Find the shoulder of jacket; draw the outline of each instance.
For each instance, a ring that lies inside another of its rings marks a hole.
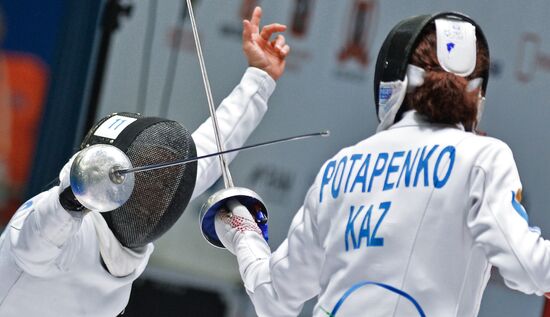
[[[473,136],[463,143],[466,147],[467,152],[474,156],[474,165],[485,168],[498,163],[499,165],[506,164],[505,162],[514,162],[514,157],[511,148],[503,141],[493,137],[481,136]]]

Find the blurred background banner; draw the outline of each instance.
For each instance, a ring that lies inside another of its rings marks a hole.
[[[22,0],[24,1],[0,1],[1,10],[0,15],[0,41],[2,45],[0,55],[0,225],[6,223],[25,197],[25,190],[29,177],[42,116],[54,58],[61,20],[64,10],[63,1],[50,1],[46,4],[42,1]]]
[[[247,144],[291,135],[330,129],[332,137],[279,145],[241,153],[230,167],[236,184],[254,189],[267,202],[270,218],[270,244],[273,250],[283,241],[292,218],[321,165],[342,146],[353,144],[374,133],[377,123],[373,100],[372,80],[377,53],[385,36],[396,22],[408,16],[439,11],[460,11],[470,16],[482,26],[490,44],[492,65],[485,113],[480,129],[508,143],[514,152],[524,187],[524,201],[532,225],[540,226],[544,236],[550,237],[550,216],[547,212],[550,170],[546,162],[550,162],[550,89],[550,35],[547,31],[550,17],[550,2],[543,0],[524,1],[516,0],[495,1],[419,0],[415,1],[347,0],[338,1],[298,0],[261,1],[257,0],[194,0],[194,8],[215,101],[218,105],[238,82],[247,65],[241,51],[241,22],[257,4],[264,8],[263,23],[280,22],[289,25],[286,37],[291,49],[286,73],[279,81],[269,104],[270,110]],[[0,1],[5,12],[7,28],[2,52],[1,111],[1,181],[19,185],[1,185],[0,204],[15,191],[21,196],[35,194],[43,189],[75,150],[79,140],[92,121],[112,112],[129,111],[170,117],[193,131],[209,116],[185,2],[181,0],[103,1]],[[213,248],[201,237],[198,215],[200,206],[210,194],[224,186],[219,182],[210,191],[190,204],[178,223],[155,244],[155,252],[144,277],[135,285],[127,315],[135,316],[164,315],[160,313],[146,313],[139,298],[148,292],[161,296],[171,311],[195,306],[202,297],[212,302],[211,316],[254,316],[253,311],[242,288],[235,260],[226,251]],[[540,317],[543,313],[544,299],[508,290],[495,272],[486,292],[480,313],[481,317],[504,316]],[[27,69],[20,85],[8,73],[17,67]],[[28,103],[29,111],[15,112],[20,93]],[[118,5],[118,17],[111,16],[113,5]],[[111,36],[105,44],[106,21]],[[18,62],[8,62],[9,56],[18,56]],[[304,317],[312,313],[308,305],[304,310]],[[203,310],[190,315],[209,316]],[[3,211],[4,222],[11,213]]]

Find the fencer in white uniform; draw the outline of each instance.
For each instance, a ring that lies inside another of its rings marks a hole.
[[[60,204],[59,195],[69,184],[70,161],[64,166],[59,176],[61,184],[30,199],[17,211],[0,237],[0,316],[115,316],[123,311],[129,300],[132,282],[142,274],[153,251],[153,244],[149,243],[136,252],[121,245],[105,225],[103,218],[94,212],[68,212]],[[259,23],[261,13],[258,8],[243,37],[243,49],[250,66],[246,71],[239,84],[221,104],[216,111],[222,137],[226,148],[240,148],[259,123],[267,110],[267,102],[275,87],[275,82],[284,72],[286,56],[290,50],[281,34],[272,42],[269,37],[275,32],[284,31],[285,27],[278,24],[266,25],[260,32]],[[198,161],[196,181],[192,197],[197,197],[215,182],[221,171],[217,156]],[[209,119],[192,134],[198,156],[217,152],[212,125]],[[230,161],[235,155],[227,155]]]
[[[542,295],[550,290],[550,242],[542,238],[538,229],[529,226],[527,214],[521,203],[521,183],[511,150],[503,141],[473,132],[480,117],[488,76],[488,47],[480,28],[468,17],[454,12],[409,18],[399,23],[388,36],[378,58],[375,79],[376,106],[380,121],[379,131],[373,136],[340,151],[323,165],[292,222],[286,240],[272,253],[247,210],[236,202],[228,203],[229,212],[219,212],[216,221],[216,231],[224,246],[236,255],[244,285],[259,316],[297,316],[306,300],[318,297],[313,316],[421,316],[454,317],[477,316],[482,296],[493,266],[497,267],[509,287],[530,294]]]

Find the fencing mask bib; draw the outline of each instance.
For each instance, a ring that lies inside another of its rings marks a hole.
[[[390,32],[384,41],[379,53],[376,64],[374,82],[374,93],[376,112],[380,122],[377,131],[385,130],[394,123],[403,110],[401,106],[405,98],[406,93],[423,84],[424,70],[409,63],[414,50],[424,31],[430,24],[435,24],[437,36],[437,55],[439,64],[443,70],[464,77],[472,73],[476,65],[476,50],[478,44],[484,45],[489,55],[487,41],[480,27],[470,18],[460,13],[450,12],[444,12],[431,15],[423,15],[407,18],[396,25]],[[471,81],[471,85],[478,84],[481,88],[480,105],[478,112],[482,111],[482,105],[487,86],[489,75],[488,68],[480,77]]]
[[[101,213],[111,231],[120,243],[127,248],[139,248],[155,240],[167,231],[179,218],[189,202],[195,186],[197,170],[197,162],[187,164],[137,173],[136,172],[134,189],[128,201],[118,208],[109,212]],[[117,147],[126,154],[134,167],[196,157],[196,148],[189,131],[177,122],[165,119],[153,117],[144,117],[138,114],[130,113],[118,113],[103,118],[88,132],[81,145],[81,149],[96,144],[108,144]]]

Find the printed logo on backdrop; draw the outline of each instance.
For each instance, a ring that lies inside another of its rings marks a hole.
[[[242,20],[246,19],[250,21],[254,8],[259,5],[260,5],[259,0],[242,0],[236,15],[235,19],[231,21],[223,23],[220,30],[222,35],[229,36],[235,40],[240,42],[242,38]]]
[[[189,18],[189,13],[185,1],[181,4],[184,6],[180,16],[178,16],[178,21],[171,27],[170,27],[166,33],[166,39],[167,47],[172,50],[179,51],[191,52],[195,52],[195,44],[193,34],[190,26],[188,22]],[[192,5],[196,12],[197,9],[197,4],[201,1],[197,0],[192,0]],[[200,38],[204,38],[199,34]]]
[[[314,0],[295,0],[290,13],[290,20],[287,24],[289,29],[286,35],[288,41],[292,47],[292,52],[287,59],[287,71],[299,71],[301,65],[310,60],[312,55],[309,50],[305,49],[299,47],[298,43],[294,42],[290,38],[301,40],[307,36],[311,22],[311,17],[313,14],[313,4]],[[242,20],[250,18],[255,7],[261,4],[259,0],[242,0],[237,12],[232,21],[228,21],[223,23],[220,29],[220,33],[224,36],[236,42],[240,42],[242,38]],[[280,21],[285,20],[281,17]]]
[[[545,53],[541,47],[542,41],[539,34],[529,32],[524,34],[520,37],[516,62],[515,74],[518,81],[525,83],[532,81],[537,73],[543,71],[549,73],[550,71],[550,53]]]
[[[176,25],[176,26],[171,27],[168,31],[166,35],[166,44],[169,49],[174,50],[185,52],[194,52],[195,49],[192,31]]]
[[[490,62],[490,67],[489,71],[490,75],[490,78],[500,78],[503,72],[504,66],[505,63],[501,60],[496,59],[492,58],[492,59]]]
[[[338,64],[335,73],[336,76],[347,80],[356,81],[362,81],[366,80],[366,70],[371,63],[371,57],[370,52],[376,29],[376,25],[375,21],[378,14],[378,0],[355,0],[352,5],[348,18],[344,20],[346,24],[345,29],[344,42],[337,54],[337,60]]]
[[[291,20],[289,24],[292,36],[297,37],[304,37],[308,33],[311,20],[310,18],[312,14],[314,0],[294,0],[293,10],[291,16]]]
[[[302,65],[306,64],[307,62],[311,60],[313,55],[307,47],[300,47],[300,42],[304,41],[310,34],[312,21],[314,13],[314,0],[293,0],[294,4],[292,6],[290,14],[290,21],[287,22],[289,26],[289,34],[291,38],[289,40],[293,50],[287,59],[287,69],[290,71],[300,71]]]
[[[295,181],[294,174],[286,168],[272,165],[256,165],[250,172],[247,179],[250,186],[259,192],[264,193],[269,193],[269,199],[271,199],[275,202],[284,202],[293,188]]]

